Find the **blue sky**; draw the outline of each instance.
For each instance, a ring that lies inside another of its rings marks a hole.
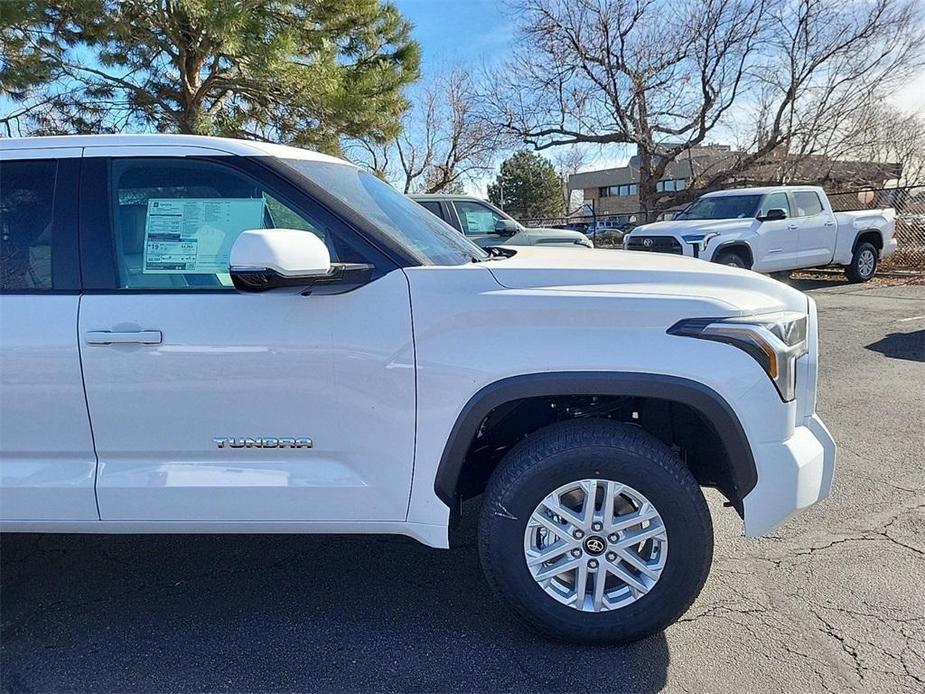
[[[422,70],[425,78],[445,70],[454,64],[461,64],[476,70],[499,63],[515,43],[515,23],[507,13],[504,0],[391,0],[414,25],[413,36],[422,46]],[[606,147],[585,147],[585,169],[623,164],[629,155],[628,148],[620,144]],[[490,175],[467,185],[470,193],[483,195]],[[409,95],[414,98],[413,89]]]
[[[513,24],[505,14],[502,0],[392,0],[405,16],[415,24],[414,36],[422,46],[424,74],[429,75],[453,63],[459,63],[475,67],[492,63],[502,58],[513,42],[514,29]]]

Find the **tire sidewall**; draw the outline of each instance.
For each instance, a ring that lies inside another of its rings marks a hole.
[[[542,465],[528,471],[499,500],[507,514],[491,513],[490,532],[493,536],[488,558],[511,588],[515,609],[546,624],[555,623],[562,625],[564,633],[556,634],[564,638],[583,638],[586,632],[602,631],[619,634],[621,639],[638,638],[665,627],[683,613],[701,589],[712,557],[712,528],[707,514],[706,532],[697,500],[668,472],[643,455],[606,446],[590,446],[556,453],[544,459]],[[630,605],[602,613],[583,612],[562,604],[544,592],[532,577],[526,564],[523,548],[527,520],[543,498],[556,489],[570,482],[591,478],[607,479],[626,484],[642,494],[655,506],[665,524],[668,543],[666,564],[658,581],[651,591]]]
[[[863,242],[857,249],[854,261],[854,270],[860,280],[866,281],[872,278],[876,273],[878,262],[878,253],[875,247],[867,242]],[[865,251],[869,251],[872,255],[873,259],[873,264],[870,273],[866,275],[861,272],[860,265],[861,258]]]
[[[720,252],[716,257],[714,262],[721,265],[737,267],[743,269],[747,269],[747,267],[741,256],[736,253],[728,252]]]

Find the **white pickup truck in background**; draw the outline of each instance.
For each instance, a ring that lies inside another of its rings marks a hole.
[[[865,282],[874,276],[879,261],[895,250],[895,211],[890,208],[834,213],[825,192],[820,187],[780,186],[774,187],[733,189],[703,195],[671,220],[639,226],[623,239],[625,249],[681,254],[765,273],[785,272],[797,269],[835,265],[844,266],[846,275],[851,282]]]

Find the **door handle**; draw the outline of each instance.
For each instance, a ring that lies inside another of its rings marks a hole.
[[[798,225],[794,224],[790,224],[792,225],[788,225],[788,229],[793,230],[798,229]]]
[[[91,344],[107,345],[110,344],[160,344],[162,341],[162,335],[161,331],[155,330],[145,330],[141,331],[120,332],[104,331],[90,331],[86,333],[86,343]]]
[[[835,222],[833,221],[826,221],[824,225],[828,227],[835,226]]]

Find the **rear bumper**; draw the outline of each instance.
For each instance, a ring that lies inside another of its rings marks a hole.
[[[813,414],[805,419],[801,425],[794,428],[792,436],[783,442],[760,445],[754,451],[758,472],[758,483],[744,499],[745,535],[752,537],[765,535],[798,511],[825,499],[830,494],[836,459],[836,443],[817,415]]]
[[[881,252],[881,258],[885,258],[893,253],[897,250],[897,241],[895,237],[887,240]]]

